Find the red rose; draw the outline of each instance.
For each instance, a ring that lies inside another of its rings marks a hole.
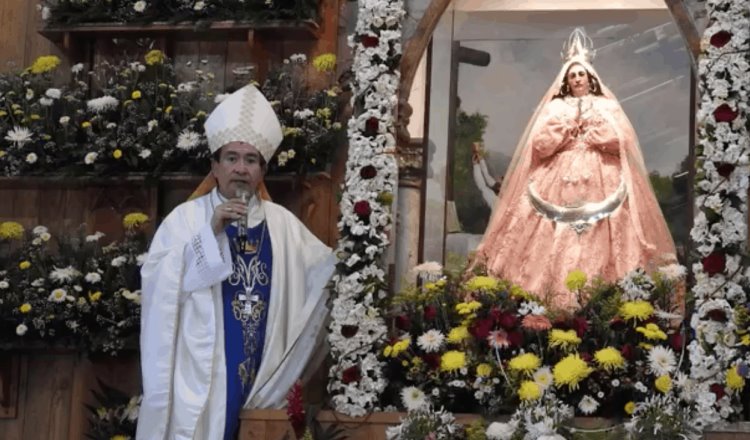
[[[484,318],[474,322],[469,329],[470,333],[476,338],[480,340],[486,339],[493,327],[494,323],[491,318]]]
[[[395,318],[395,326],[399,329],[404,331],[408,331],[411,327],[411,323],[410,318],[406,315],[400,315]]]
[[[523,334],[517,331],[513,331],[508,333],[508,339],[511,345],[512,346],[516,347],[520,347],[523,343]]]
[[[723,323],[727,321],[727,316],[725,312],[725,311],[718,309],[713,309],[709,311],[706,314],[708,318],[714,321],[721,322]]]
[[[630,344],[626,344],[622,346],[620,350],[622,355],[626,360],[631,361],[634,359],[635,351],[634,353],[634,349]]]
[[[354,336],[355,336],[358,331],[358,326],[350,325],[342,325],[341,330],[341,334],[346,338],[350,338]]]
[[[733,171],[734,171],[735,167],[733,164],[725,163],[720,163],[716,168],[719,175],[725,178],[729,178],[729,177]]]
[[[379,41],[378,37],[376,37],[368,35],[365,35],[361,36],[360,41],[363,45],[365,47],[374,47],[378,46],[379,42]]]
[[[359,366],[355,365],[343,371],[342,376],[342,383],[347,384],[361,380],[361,374]]]
[[[430,320],[434,319],[437,315],[437,309],[435,306],[429,305],[424,308],[424,319],[426,320]]]
[[[369,217],[371,210],[369,203],[370,202],[364,201],[359,201],[354,204],[354,213],[361,217]]]
[[[610,328],[615,331],[619,331],[624,330],[627,324],[623,319],[619,317],[614,317],[609,323]]]
[[[592,356],[590,353],[586,352],[581,352],[580,355],[581,359],[588,363],[590,363],[592,360]]]
[[[725,30],[722,30],[712,35],[710,39],[710,44],[717,48],[720,48],[724,46],[731,40],[732,35],[733,34]]]
[[[374,137],[378,134],[380,122],[378,118],[372,117],[366,120],[365,127],[365,135],[370,137]]]
[[[553,323],[553,327],[562,330],[566,331],[571,329],[570,323],[564,318],[559,318]]]
[[[714,117],[717,122],[731,122],[738,117],[738,112],[732,109],[727,103],[721,105],[714,110]]]
[[[493,306],[490,311],[490,316],[496,321],[494,322],[499,322],[499,320],[503,313],[498,307]]]
[[[714,393],[716,395],[716,399],[719,400],[720,399],[726,394],[723,386],[717,383],[710,385],[710,391]]]
[[[507,330],[511,330],[517,326],[518,320],[515,315],[508,312],[502,312],[497,319],[497,323],[502,327]]]
[[[713,252],[707,256],[702,259],[703,270],[710,276],[723,272],[725,269],[726,259],[724,254],[720,252]]]
[[[575,330],[579,338],[583,336],[587,330],[589,326],[588,322],[585,318],[580,316],[576,316],[572,321],[572,326]]]
[[[360,169],[360,177],[364,179],[370,179],[374,178],[377,174],[377,171],[375,167],[371,165],[366,165]]]
[[[426,365],[427,365],[432,369],[437,369],[440,367],[441,359],[439,354],[435,353],[428,353],[430,354],[426,354],[422,355],[422,358]]]
[[[684,342],[682,333],[677,333],[671,334],[669,337],[669,343],[672,348],[675,352],[681,352],[683,345]]]

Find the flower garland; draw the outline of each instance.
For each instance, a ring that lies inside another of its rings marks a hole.
[[[696,282],[694,287],[695,311],[690,322],[696,338],[690,343],[691,378],[702,387],[704,396],[710,391],[710,399],[699,399],[702,403],[695,416],[707,424],[726,419],[736,412],[737,394],[729,379],[739,371],[742,376],[748,377],[746,365],[750,359],[746,344],[737,340],[748,331],[747,287],[749,274],[743,266],[742,259],[747,249],[747,200],[750,154],[750,134],[748,128],[750,84],[750,7],[747,3],[730,0],[710,0],[706,2],[708,24],[704,32],[698,70],[700,100],[698,114],[698,143],[696,149],[696,216],[691,234],[700,258],[693,266]]]
[[[382,365],[372,347],[386,336],[387,329],[378,304],[387,295],[382,257],[388,245],[392,218],[390,209],[397,186],[397,165],[395,151],[394,122],[400,76],[398,69],[401,52],[401,21],[405,12],[402,0],[360,0],[356,32],[348,38],[354,53],[352,91],[353,115],[348,124],[349,148],[344,190],[340,203],[341,219],[338,225],[341,233],[337,253],[340,262],[333,280],[336,294],[332,307],[332,322],[329,327],[329,340],[335,364],[330,368],[328,388],[335,410],[352,416],[360,416],[377,408],[379,397],[386,385],[382,372]]]

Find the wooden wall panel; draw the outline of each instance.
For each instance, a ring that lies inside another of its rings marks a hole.
[[[19,70],[26,63],[25,56],[25,48],[23,44],[14,44],[26,35],[28,3],[33,3],[26,0],[3,0],[0,4],[0,43],[0,72],[13,71]]]

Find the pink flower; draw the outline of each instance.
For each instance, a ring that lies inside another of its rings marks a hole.
[[[546,316],[542,315],[526,315],[523,319],[521,324],[522,328],[535,331],[544,331],[549,329],[553,326],[550,321]]]
[[[490,346],[496,349],[506,348],[510,346],[510,341],[507,332],[501,329],[490,332],[487,340]]]

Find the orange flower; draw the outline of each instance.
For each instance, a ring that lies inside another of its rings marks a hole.
[[[526,315],[523,319],[521,324],[522,328],[535,331],[544,331],[549,329],[553,326],[550,321],[546,316],[542,315]]]

